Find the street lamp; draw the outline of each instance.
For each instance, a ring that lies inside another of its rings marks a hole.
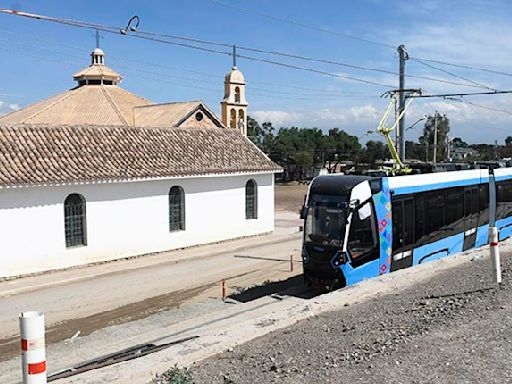
[[[368,130],[368,131],[359,137],[358,136],[358,140],[362,139],[364,137],[372,134],[376,132],[373,130]]]
[[[421,118],[418,120],[413,124],[405,129],[405,131],[415,128],[413,127],[418,124],[420,122],[426,119],[426,117],[422,117],[424,118]]]

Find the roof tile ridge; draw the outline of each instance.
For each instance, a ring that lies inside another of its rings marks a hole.
[[[125,118],[123,117],[121,112],[117,105],[103,85],[101,85],[101,87],[102,91],[107,99],[107,100],[111,105],[114,110],[120,119],[122,123],[126,126],[130,126],[129,125]]]

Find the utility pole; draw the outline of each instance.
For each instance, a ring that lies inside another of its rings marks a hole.
[[[437,157],[438,137],[438,113],[439,112],[435,111],[434,122],[434,139],[433,158],[433,162],[435,165],[437,161]]]
[[[399,56],[399,104],[397,114],[398,117],[404,111],[405,105],[405,95],[404,91],[405,87],[405,62],[408,58],[408,56],[404,45],[400,45],[397,49]],[[406,161],[405,160],[405,134],[404,130],[405,118],[405,114],[400,120],[398,125],[399,145],[398,147],[399,151],[399,157],[402,162]]]
[[[449,163],[451,161],[450,157],[451,153],[451,143],[450,136],[451,135],[447,134],[446,146],[447,150],[447,155],[446,159]]]

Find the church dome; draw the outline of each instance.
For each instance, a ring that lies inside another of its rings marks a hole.
[[[230,72],[226,74],[225,78],[225,82],[227,83],[238,84],[245,84],[245,80],[244,76],[240,70],[238,70],[236,66],[233,66]]]

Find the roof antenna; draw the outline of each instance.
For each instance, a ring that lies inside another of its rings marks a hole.
[[[95,34],[96,42],[96,48],[100,49],[100,37],[101,39],[100,33],[98,29],[96,29],[96,36]]]
[[[236,45],[233,45],[233,54],[232,52],[233,60],[233,66],[235,69],[237,65],[236,64],[236,59],[237,55],[236,50]]]
[[[135,15],[128,21],[126,28],[122,29],[120,29],[120,33],[124,35],[131,31],[132,32],[136,32],[140,22],[139,16]],[[135,24],[134,26],[130,25],[132,24],[133,21]]]

